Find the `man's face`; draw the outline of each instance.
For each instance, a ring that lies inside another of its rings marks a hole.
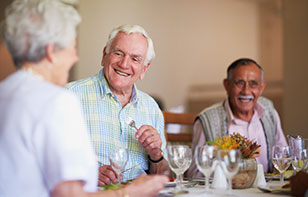
[[[104,68],[104,74],[109,84],[110,88],[113,92],[130,92],[134,83],[139,79],[143,79],[144,75],[150,64],[144,65],[144,62],[146,58],[147,50],[148,46],[146,38],[142,34],[138,33],[132,33],[128,35],[122,32],[119,32],[112,42],[110,48],[108,55],[105,50],[105,48],[102,61],[102,65]]]
[[[224,86],[227,92],[230,102],[233,114],[237,117],[240,115],[251,115],[257,102],[258,98],[262,93],[265,86],[265,82],[261,83],[261,72],[255,64],[251,63],[252,64],[239,66],[231,71],[231,80],[225,79],[224,82]]]

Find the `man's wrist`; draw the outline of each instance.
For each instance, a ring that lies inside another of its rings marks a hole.
[[[155,160],[151,159],[150,155],[148,155],[148,158],[151,163],[158,163],[164,159],[163,155],[161,155],[161,157],[159,159]]]

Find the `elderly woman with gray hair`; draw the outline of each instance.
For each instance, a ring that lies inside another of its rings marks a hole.
[[[110,191],[97,192],[98,167],[95,154],[83,120],[78,99],[62,87],[67,83],[70,69],[79,60],[76,48],[76,28],[81,20],[77,11],[70,5],[59,0],[16,0],[6,9],[5,30],[4,35],[6,44],[13,58],[17,71],[6,78],[0,85],[0,183],[0,196],[89,196],[155,196],[167,181],[167,176],[142,176],[125,187],[121,189]]]

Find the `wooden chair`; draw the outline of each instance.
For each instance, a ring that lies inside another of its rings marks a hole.
[[[193,126],[195,118],[196,118],[198,114],[194,113],[175,113],[163,111],[163,113],[165,124],[165,135],[167,142],[180,142],[191,143],[192,141],[192,130],[188,133],[179,133],[175,134],[167,133],[166,130],[166,125],[169,124],[174,124],[189,125]]]

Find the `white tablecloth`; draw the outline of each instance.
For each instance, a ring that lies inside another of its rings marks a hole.
[[[290,193],[282,192],[278,192],[266,193],[262,191],[257,188],[251,188],[247,189],[233,189],[232,192],[235,196],[242,197],[264,197],[268,196],[271,197],[275,196],[278,197],[278,196],[282,197],[286,196],[290,196]],[[185,189],[190,193],[177,195],[176,196],[186,196],[193,197],[202,196],[206,196],[217,197],[226,195],[229,193],[225,190],[218,190],[210,189],[211,194],[209,194],[205,193],[205,186],[196,185],[196,186]],[[161,197],[174,196],[172,193],[173,192],[175,188],[171,187],[165,189],[161,191],[159,196]],[[271,186],[275,185],[280,184],[276,181],[274,182],[270,182],[267,184]]]

